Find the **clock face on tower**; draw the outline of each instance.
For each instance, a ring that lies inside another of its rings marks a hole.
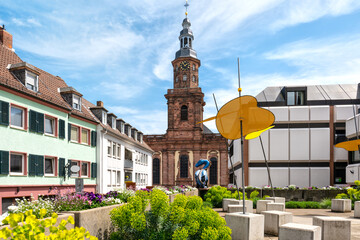
[[[183,70],[189,70],[190,68],[190,63],[187,61],[182,61],[180,64],[180,65],[181,70],[185,71]]]

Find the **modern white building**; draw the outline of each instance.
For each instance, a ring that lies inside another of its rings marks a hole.
[[[152,155],[153,151],[143,140],[143,133],[134,128],[129,124],[112,113],[108,113],[101,101],[98,101],[96,106],[88,102],[84,103],[91,111],[94,116],[99,123],[97,127],[97,150],[98,168],[97,191],[101,193],[105,193],[109,191],[125,187],[125,181],[131,181],[136,182],[136,188],[144,188],[152,184]]]
[[[356,180],[360,180],[360,158],[359,151],[355,151],[353,152],[349,152],[349,164],[346,168],[346,181],[347,183],[352,185],[354,184]],[[360,118],[360,114],[356,114],[355,116],[349,118],[346,122],[346,135],[347,139],[351,140],[360,139],[360,132],[359,128]]]
[[[358,84],[339,84],[337,85],[290,86],[274,87],[268,87],[257,95],[258,106],[268,109],[275,115],[275,127],[265,132],[261,136],[266,156],[269,163],[273,186],[282,187],[292,184],[302,187],[337,185],[346,184],[345,169],[349,162],[349,155],[346,150],[334,147],[335,144],[346,140],[345,131],[345,121],[354,116],[354,111],[357,111],[360,101]],[[258,138],[244,142],[244,164],[241,164],[241,155],[240,140],[230,141],[230,155],[233,162],[238,182],[241,185],[241,169],[244,165],[245,179],[245,185],[256,186],[260,187],[269,184],[267,171],[261,146],[260,139]],[[230,183],[234,177],[229,161]]]

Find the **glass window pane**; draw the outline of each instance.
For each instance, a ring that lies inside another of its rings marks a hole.
[[[52,134],[53,136],[54,132],[54,119],[53,119],[46,117],[45,120],[45,133],[50,134]]]
[[[116,157],[116,145],[117,144],[113,143],[113,157]]]
[[[115,186],[116,184],[116,171],[112,171],[112,185]]]
[[[82,163],[81,170],[81,176],[88,176],[88,163]]]
[[[54,159],[50,158],[45,158],[45,174],[54,174]]]
[[[111,185],[111,179],[112,175],[111,174],[111,170],[106,171],[108,172],[108,182],[107,186],[110,187]]]
[[[111,148],[112,146],[111,141],[108,141],[108,155],[111,155]]]
[[[23,122],[23,111],[24,113],[23,109],[18,108],[14,107],[11,107],[11,125],[13,126],[20,127],[24,127]]]
[[[78,141],[78,134],[79,136],[78,131],[78,127],[72,126],[71,127],[71,140],[74,141]]]
[[[296,105],[304,105],[304,92],[303,92],[299,91],[301,92],[296,92]]]
[[[120,158],[121,156],[121,146],[118,146],[117,149],[117,157]]]
[[[13,173],[23,173],[22,168],[23,170],[23,155],[15,154],[11,154],[10,168],[10,172]]]
[[[118,171],[117,172],[117,176],[116,181],[117,185],[120,185],[120,181],[121,177],[120,179],[121,175],[120,173],[122,172]]]
[[[88,130],[82,129],[81,142],[84,143],[88,143]]]
[[[187,75],[183,75],[183,81],[187,81]]]
[[[287,92],[287,105],[295,105],[295,92]]]

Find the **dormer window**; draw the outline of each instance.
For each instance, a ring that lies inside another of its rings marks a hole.
[[[104,110],[102,113],[102,123],[105,124],[107,123],[107,114]]]
[[[286,101],[288,106],[305,105],[306,105],[306,87],[286,87]]]
[[[116,119],[114,118],[112,118],[112,128],[115,129],[116,129]]]
[[[38,76],[35,74],[28,71],[26,71],[26,73],[25,84],[28,89],[36,92],[38,91]]]
[[[75,95],[73,95],[73,102],[72,106],[73,104],[73,109],[75,109],[81,111],[81,98],[79,96]]]

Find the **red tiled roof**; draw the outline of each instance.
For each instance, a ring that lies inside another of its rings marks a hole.
[[[53,75],[36,67],[35,66],[35,70],[39,72],[39,85],[38,87],[39,91],[35,92],[26,88],[7,68],[9,64],[14,64],[23,62],[15,52],[8,48],[0,44],[0,85],[4,87],[24,94],[35,98],[47,103],[54,105],[70,112],[73,114],[91,121],[96,122],[92,116],[86,111],[81,111],[75,110],[63,99],[61,95],[58,91],[58,88],[68,87],[64,80],[59,77]]]
[[[92,114],[90,108],[92,108],[96,107],[95,105],[90,102],[86,100],[82,102],[84,103],[83,104],[87,110],[93,117],[102,127],[108,131],[113,133],[126,139],[133,143],[134,143],[143,147],[144,148],[153,152],[153,151],[145,142],[144,140],[141,144],[141,142],[137,141],[125,134],[120,132],[118,129],[114,129],[110,126],[106,124],[106,125],[104,124]]]

